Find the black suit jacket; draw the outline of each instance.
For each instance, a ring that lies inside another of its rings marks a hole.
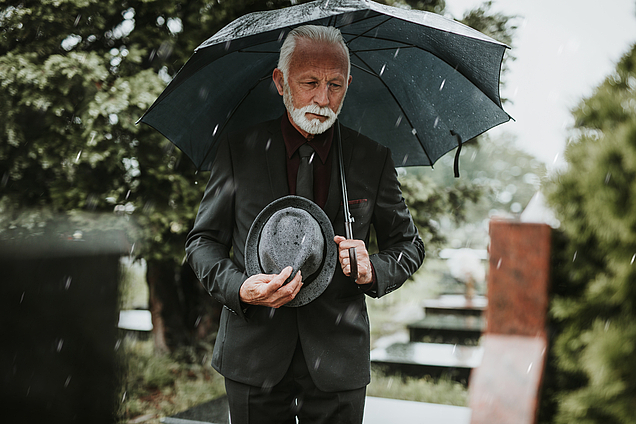
[[[369,338],[369,325],[364,292],[337,267],[331,282],[323,294],[307,305],[296,308],[284,307],[277,309],[251,305],[244,310],[239,298],[240,286],[247,277],[244,272],[245,241],[252,222],[260,211],[271,202],[289,194],[286,170],[285,147],[278,119],[226,137],[220,141],[207,187],[193,228],[186,242],[187,260],[210,294],[225,306],[222,312],[219,332],[215,343],[212,365],[224,376],[236,381],[256,386],[272,386],[282,379],[289,366],[297,343],[300,338],[308,368],[316,385],[323,391],[351,390],[367,385],[370,379]],[[342,143],[351,212],[355,219],[353,226],[354,237],[368,242],[372,223],[375,229],[380,252],[371,256],[377,280],[377,287],[368,295],[380,297],[396,289],[420,267],[424,257],[424,248],[402,196],[395,168],[388,149],[348,128],[342,127]],[[332,222],[336,235],[344,235],[344,220],[337,162],[335,153],[328,198],[324,210]]]

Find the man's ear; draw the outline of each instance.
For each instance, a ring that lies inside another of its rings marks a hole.
[[[352,80],[352,75],[349,75],[347,86],[349,86],[351,84]]]
[[[272,75],[273,82],[275,83],[278,93],[282,96],[284,92],[283,87],[284,87],[283,82],[284,84],[284,76],[283,72],[279,69],[275,68]]]

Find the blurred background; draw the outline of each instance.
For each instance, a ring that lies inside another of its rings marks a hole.
[[[152,422],[223,395],[222,378],[209,366],[220,310],[184,263],[184,239],[192,224],[208,175],[196,172],[189,159],[153,129],[135,123],[191,55],[194,48],[233,19],[246,13],[302,3],[294,0],[49,0],[45,1],[9,0],[0,4],[0,237],[3,266],[24,271],[2,275],[3,326],[12,342],[0,348],[4,359],[1,401],[7,406],[42,404],[42,413],[51,414],[51,402],[32,400],[38,388],[28,364],[18,359],[31,332],[43,335],[42,357],[76,349],[65,361],[95,365],[99,354],[71,341],[74,334],[93,334],[99,328],[120,328],[111,332],[101,329],[103,365],[117,378],[104,377],[113,398],[85,414],[110,414],[103,422]],[[636,256],[636,50],[636,5],[632,0],[562,1],[384,0],[389,5],[431,11],[458,20],[510,46],[502,72],[501,90],[505,109],[516,119],[467,143],[461,153],[460,178],[453,178],[453,156],[446,155],[432,168],[398,169],[404,195],[428,250],[422,269],[400,290],[383,299],[369,299],[373,349],[403,338],[409,324],[422,318],[422,302],[445,295],[486,297],[488,222],[494,217],[518,220],[531,203],[555,229],[550,316],[552,343],[540,411],[540,422],[635,422],[636,370],[632,365],[636,347],[636,293],[633,263]],[[369,395],[463,406],[467,405],[466,382],[448,375],[407,377],[375,370]],[[63,337],[44,325],[51,316],[60,316],[55,304],[67,311],[69,321],[86,323]],[[84,380],[67,374],[51,377],[57,390],[68,389]],[[84,268],[79,278],[54,268],[64,260]],[[104,320],[90,324],[85,318],[100,314]],[[65,297],[54,293],[70,293],[82,286],[76,297]],[[84,422],[80,412],[70,422]],[[39,299],[24,312],[30,298]]]

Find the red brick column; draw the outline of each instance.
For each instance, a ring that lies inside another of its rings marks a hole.
[[[487,329],[482,341],[484,353],[481,365],[472,372],[469,393],[472,424],[532,424],[536,422],[537,408],[546,355],[547,343],[546,326],[550,272],[551,228],[547,225],[494,220],[490,224],[490,235],[488,289]]]

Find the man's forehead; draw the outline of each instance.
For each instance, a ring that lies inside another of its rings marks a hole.
[[[327,42],[305,39],[297,40],[295,48],[291,58],[291,63],[292,67],[301,67],[313,62],[320,62],[325,65],[329,65],[340,68],[346,75],[348,66],[346,53],[340,45]]]

